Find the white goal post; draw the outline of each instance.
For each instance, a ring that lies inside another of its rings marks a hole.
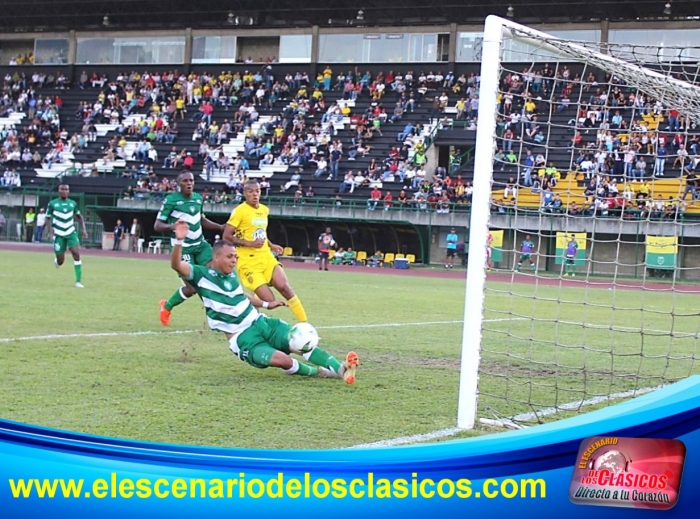
[[[504,39],[510,38],[560,56],[552,61],[569,59],[594,69],[609,72],[629,88],[634,88],[667,107],[676,107],[690,120],[700,122],[700,88],[668,71],[650,69],[646,63],[623,59],[600,52],[600,48],[562,39],[493,15],[486,18],[483,35],[479,97],[479,115],[477,124],[472,203],[470,216],[466,288],[461,353],[457,427],[463,429],[474,429],[479,417],[478,407],[483,359],[484,324],[486,320],[507,322],[511,318],[525,322],[530,316],[520,317],[514,312],[490,320],[486,310],[487,246],[492,210],[492,192],[494,173],[494,158],[497,147],[497,121],[503,64],[502,55]],[[615,393],[612,383],[608,395],[601,390],[581,391],[581,400],[592,396],[603,403],[606,399],[627,398],[654,389],[643,386],[642,382],[658,379],[648,375],[641,367],[634,373],[623,376],[637,376],[629,393]],[[668,341],[668,355],[674,358],[673,341],[682,339],[692,341],[694,351],[686,355],[692,372],[697,360],[698,330],[680,327],[658,332],[659,341]],[[582,331],[581,345],[576,344],[584,356],[596,353],[586,347],[586,331],[597,326],[609,333],[609,354],[614,357],[614,333],[626,333],[624,328],[611,316],[611,324],[590,322],[575,323]],[[615,296],[618,278],[622,279],[621,256],[617,256],[609,262],[614,271],[610,299],[601,305],[608,305],[613,316],[628,310]],[[641,345],[637,351],[631,345],[624,355],[639,355],[640,362],[646,358],[643,348],[647,333],[642,324],[639,333]],[[653,234],[655,227],[647,222],[642,222],[639,233]],[[509,413],[489,415],[502,423],[509,424]],[[676,278],[675,272],[668,293],[677,301]],[[615,377],[614,369],[596,367],[591,370]],[[519,336],[509,328],[503,332],[505,342]],[[566,298],[560,274],[558,280],[559,299]],[[664,382],[673,380],[676,375],[664,372],[661,377]],[[668,311],[672,318],[691,316],[681,315],[673,308]],[[622,243],[622,217],[620,217],[619,239]],[[644,314],[646,306],[641,302],[640,313]],[[589,270],[582,283],[588,281],[591,275]],[[511,252],[514,258],[517,251],[514,244]],[[566,411],[565,404],[557,408]],[[579,410],[574,403],[570,409]],[[552,345],[557,346],[556,335]],[[520,63],[527,67],[533,63]],[[535,287],[539,274],[535,274]],[[532,300],[539,299],[536,292]]]

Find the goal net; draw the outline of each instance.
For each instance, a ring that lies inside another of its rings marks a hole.
[[[486,21],[483,44],[469,237],[458,425],[467,429],[481,423],[520,427],[559,419],[632,398],[700,372],[699,352],[700,208],[700,186],[693,175],[700,175],[700,65],[700,48],[651,47],[566,41],[492,15]]]

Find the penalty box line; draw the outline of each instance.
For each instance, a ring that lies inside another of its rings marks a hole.
[[[206,330],[185,330],[118,332],[103,332],[68,334],[55,334],[19,337],[0,338],[0,343],[5,343],[27,341],[52,340],[76,338],[124,337],[133,336],[150,336],[173,335],[199,333]],[[320,330],[360,329],[414,326],[428,326],[452,324],[461,324],[464,320],[452,320],[448,321],[434,321],[418,322],[396,323],[383,323],[359,325],[339,325],[321,326],[315,327]],[[483,322],[494,322],[517,321],[526,320],[523,318],[501,318],[499,319],[488,319]]]

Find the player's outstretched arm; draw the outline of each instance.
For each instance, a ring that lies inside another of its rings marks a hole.
[[[224,231],[224,226],[225,225],[219,224],[208,219],[207,217],[203,216],[202,219],[202,225],[205,229],[210,230],[218,231],[223,233]]]
[[[179,221],[174,225],[175,239],[171,253],[171,268],[180,274],[183,278],[188,279],[191,275],[191,265],[187,262],[182,262],[182,248],[183,240],[186,238],[189,227],[187,223],[183,221]]]
[[[272,309],[284,306],[288,306],[287,301],[280,301],[276,300],[269,302],[263,301],[252,295],[246,294],[246,296],[254,307],[268,309]]]

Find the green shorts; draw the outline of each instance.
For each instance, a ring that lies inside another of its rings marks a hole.
[[[531,254],[527,253],[528,254],[521,254],[519,262],[521,263],[525,261],[530,261],[531,259]]]
[[[71,249],[74,247],[79,247],[80,243],[77,233],[75,232],[65,236],[59,236],[54,233],[53,238],[53,245],[54,251],[56,255],[61,255],[65,253],[67,249]]]
[[[199,246],[187,249],[183,249],[182,256],[181,255],[182,261],[189,263],[193,265],[206,266],[213,258],[213,250],[211,245],[207,242],[203,242]]]
[[[289,335],[292,325],[282,320],[261,315],[251,326],[236,338],[236,344],[239,350],[238,355],[240,359],[257,368],[266,368],[270,366],[271,357],[277,350],[289,355]]]
[[[566,256],[566,264],[569,265],[574,265],[575,263],[575,257],[571,256]]]

